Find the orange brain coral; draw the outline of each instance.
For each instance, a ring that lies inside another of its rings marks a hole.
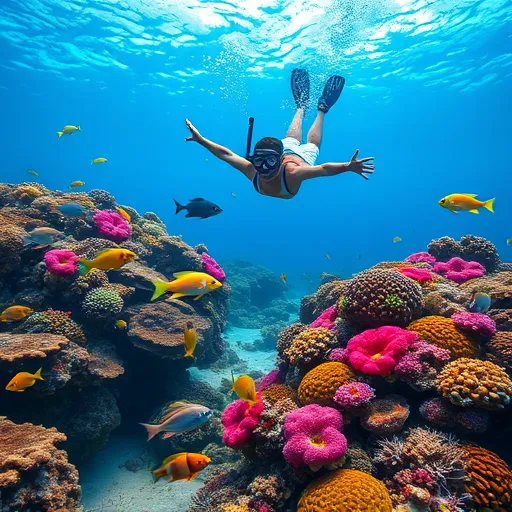
[[[417,332],[422,339],[441,348],[449,350],[453,359],[464,357],[474,357],[478,355],[479,349],[479,345],[464,334],[458,330],[455,324],[451,319],[440,316],[428,316],[419,319],[409,324],[408,329]]]
[[[262,396],[265,401],[275,404],[287,399],[295,401],[295,394],[292,388],[282,384],[273,384],[266,388],[262,392]]]
[[[302,380],[298,389],[298,397],[300,402],[304,405],[312,404],[329,405],[333,404],[333,396],[338,388],[354,379],[355,375],[348,365],[340,362],[326,362],[314,368],[306,374]]]
[[[488,508],[494,511],[505,512],[512,510],[512,472],[505,462],[497,455],[493,452],[480,447],[470,446],[463,446],[462,448],[466,455],[467,475],[465,489],[472,497],[475,502],[480,506]]]
[[[356,470],[346,469],[333,472],[317,479],[310,484],[303,493],[297,508],[297,512],[392,512],[392,504],[389,494],[383,483],[370,475]]]

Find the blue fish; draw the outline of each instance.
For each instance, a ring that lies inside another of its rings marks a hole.
[[[87,214],[85,209],[82,205],[78,203],[71,202],[69,203],[65,203],[56,207],[56,209],[60,211],[63,215],[68,216],[83,216]]]
[[[469,306],[470,311],[483,314],[487,312],[490,308],[491,304],[491,297],[488,293],[478,292],[473,294],[472,300]]]

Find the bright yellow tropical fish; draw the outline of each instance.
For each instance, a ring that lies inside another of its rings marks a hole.
[[[403,240],[399,237],[397,236],[393,238],[393,243],[397,243],[402,241]]]
[[[455,214],[459,211],[468,211],[475,214],[479,213],[478,209],[483,207],[493,213],[495,213],[493,209],[495,198],[483,202],[477,199],[476,198],[477,194],[464,194],[458,193],[449,195],[441,199],[438,204],[442,207],[447,209]]]
[[[126,220],[130,223],[131,221],[131,217],[123,208],[119,207],[115,207],[116,211]]]
[[[91,161],[91,164],[99,164],[106,163],[107,161],[107,159],[102,157],[98,157],[100,158],[96,158]]]
[[[75,180],[77,181],[73,181],[68,187],[70,189],[72,189],[84,186],[85,184],[85,182],[80,180]]]
[[[184,271],[172,274],[176,279],[170,282],[159,280],[154,280],[151,282],[155,285],[155,290],[153,295],[151,301],[155,300],[166,292],[172,292],[171,298],[175,299],[185,296],[195,296],[194,300],[200,299],[203,295],[216,289],[222,286],[221,282],[206,273],[193,271]]]
[[[193,355],[197,344],[197,333],[192,322],[187,322],[187,325],[184,331],[184,337],[185,353],[184,357],[188,357],[197,358]]]
[[[6,308],[0,315],[0,322],[10,322],[22,320],[33,312],[34,310],[28,307],[22,306],[15,306],[17,305]]]
[[[77,260],[81,266],[81,274],[83,275],[88,273],[93,268],[104,270],[115,270],[132,261],[136,258],[136,254],[128,249],[118,248],[112,248],[110,249],[106,249],[98,253],[93,260],[88,260],[84,258]]]
[[[36,170],[29,169],[28,171],[27,169],[27,173],[32,175],[35,176],[39,176],[38,172],[34,171]]]
[[[25,389],[34,385],[37,379],[38,380],[44,381],[41,375],[42,368],[41,368],[34,374],[26,372],[20,372],[14,376],[11,380],[7,385],[5,389],[9,391],[16,392],[24,392]]]
[[[115,326],[116,328],[121,330],[126,328],[127,326],[127,322],[124,320],[120,319],[115,322]]]
[[[248,375],[243,375],[239,377],[235,381],[233,373],[232,374],[233,385],[231,389],[230,393],[234,391],[238,396],[241,399],[247,402],[252,406],[260,401],[257,396],[255,384],[254,380]]]
[[[511,245],[512,243],[512,238],[510,238],[506,240],[507,245]]]
[[[75,132],[77,131],[81,131],[81,129],[80,125],[75,125],[77,126],[71,125],[66,125],[62,130],[62,131],[57,132],[57,134],[59,138],[63,135],[71,135]]]

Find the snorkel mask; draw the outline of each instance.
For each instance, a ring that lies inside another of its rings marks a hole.
[[[281,154],[273,149],[259,148],[254,150],[254,154],[250,156],[254,123],[254,117],[249,117],[249,125],[246,150],[246,159],[250,161],[254,166],[257,172],[262,175],[267,176],[271,175],[279,169],[281,162]]]

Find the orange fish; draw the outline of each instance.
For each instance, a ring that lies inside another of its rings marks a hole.
[[[188,357],[197,358],[193,355],[197,342],[197,333],[192,322],[188,322],[184,332],[185,353],[184,357]]]
[[[115,207],[116,211],[126,220],[130,223],[131,221],[131,217],[123,208],[119,207]]]
[[[477,194],[467,194],[456,193],[447,196],[441,199],[438,203],[440,206],[449,210],[456,215],[458,211],[468,211],[475,214],[479,214],[479,208],[485,208],[494,214],[494,209],[493,209],[495,198],[490,199],[485,201],[481,201],[476,198]]]
[[[116,248],[109,249],[106,249],[98,253],[93,260],[88,260],[84,258],[78,260],[81,267],[81,275],[85,274],[93,268],[104,270],[115,270],[132,261],[136,258],[136,254],[128,249]]]
[[[23,306],[11,306],[4,310],[0,315],[0,322],[7,322],[18,321],[23,319],[32,313],[34,310],[30,308]]]
[[[239,398],[247,402],[251,405],[254,405],[260,401],[257,395],[256,391],[255,382],[251,377],[247,375],[243,375],[238,377],[235,382],[234,376],[232,371],[233,385],[229,393],[235,391]]]
[[[210,464],[211,460],[210,458],[202,454],[183,452],[169,456],[162,462],[162,466],[154,471],[152,471],[155,483],[161,478],[167,475],[169,482],[181,480],[190,481],[196,477],[200,471],[204,469]]]
[[[286,274],[284,273],[282,273],[280,277],[283,283],[286,284]]]
[[[16,392],[24,392],[25,389],[34,385],[36,380],[44,381],[41,375],[42,368],[41,368],[34,374],[26,372],[20,372],[14,376],[11,380],[7,385],[5,389],[9,391]]]

